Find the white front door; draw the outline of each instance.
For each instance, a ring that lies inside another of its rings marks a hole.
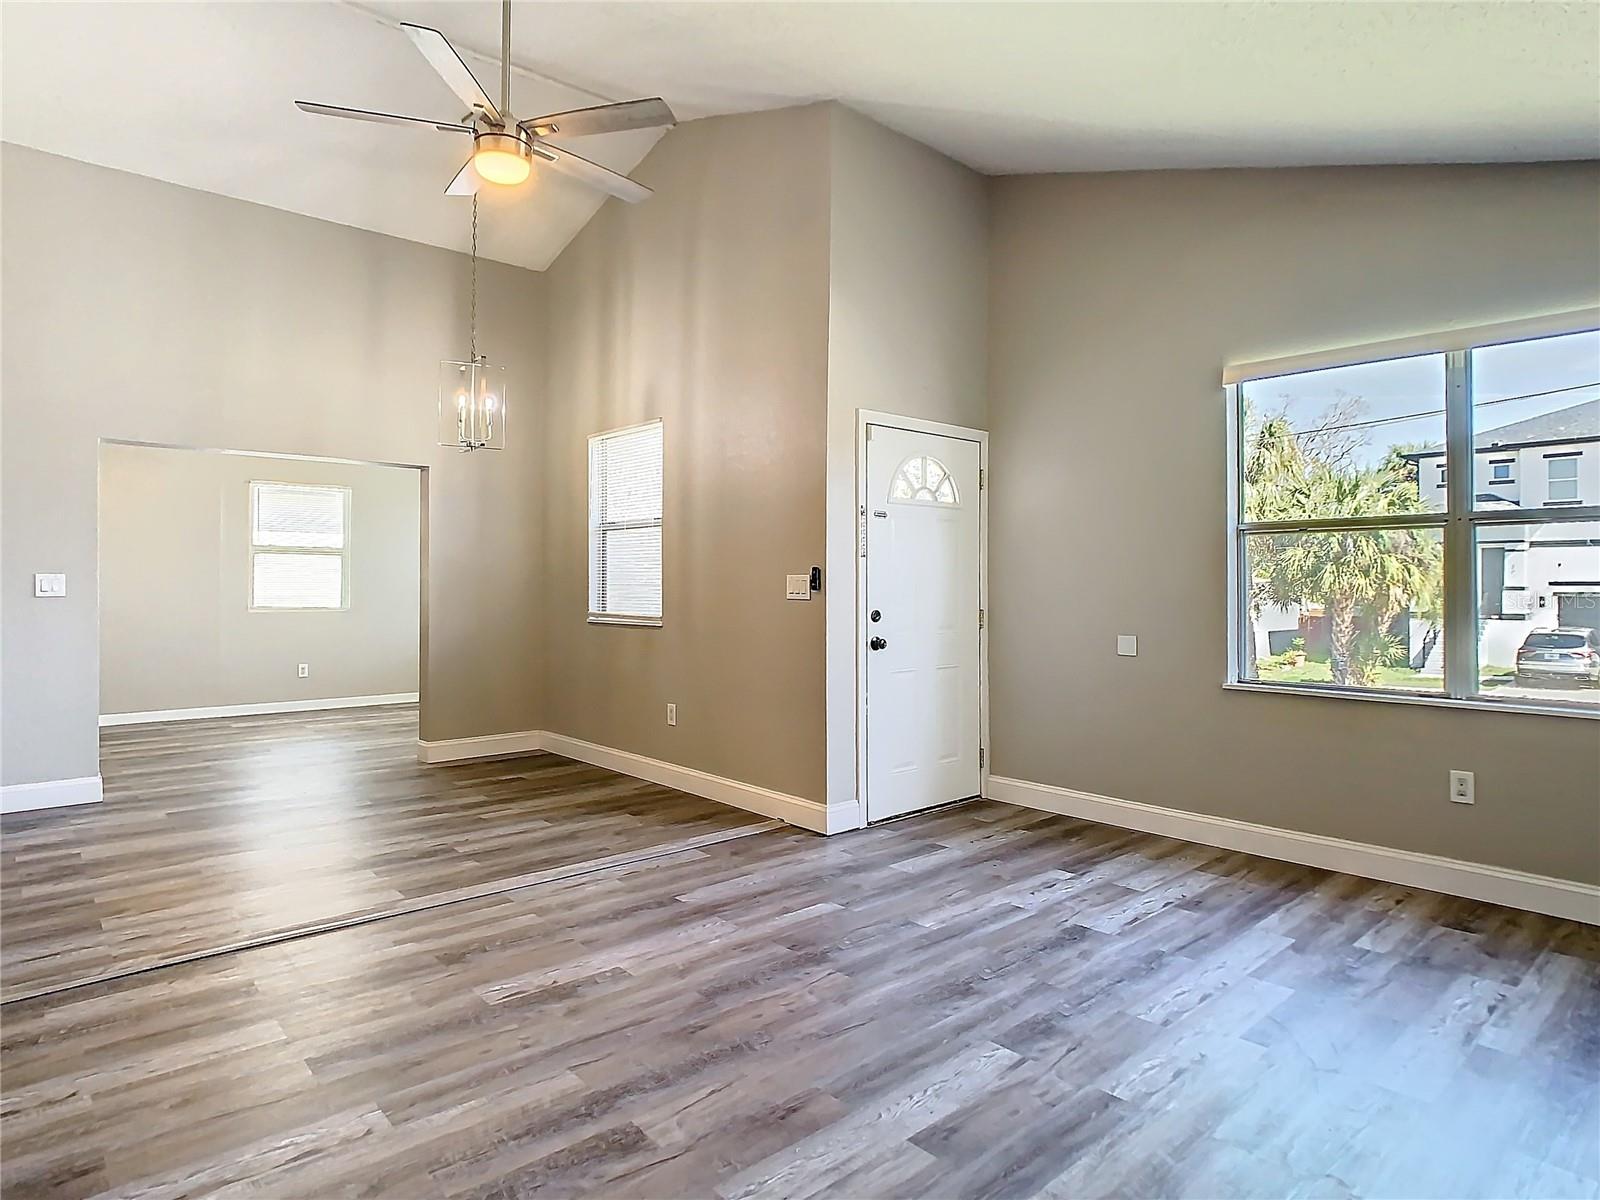
[[[980,447],[977,441],[869,424],[867,428],[866,561],[866,756],[867,820],[873,821],[978,795],[980,790]]]

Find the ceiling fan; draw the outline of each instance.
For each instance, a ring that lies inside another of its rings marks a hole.
[[[473,154],[448,186],[445,194],[463,196],[475,195],[481,181],[512,187],[529,179],[535,161],[631,203],[651,196],[651,189],[550,141],[554,139],[672,125],[677,121],[669,106],[660,98],[639,99],[516,120],[510,112],[511,0],[503,0],[499,105],[493,102],[448,40],[438,30],[405,22],[400,26],[435,71],[469,109],[458,121],[443,121],[296,100],[297,107],[309,113],[372,122],[430,128],[453,134],[470,134],[473,139]]]

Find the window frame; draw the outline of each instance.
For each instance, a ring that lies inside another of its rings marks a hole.
[[[1546,495],[1545,506],[1569,508],[1580,504],[1582,496],[1579,485],[1581,477],[1582,452],[1562,452],[1544,455],[1546,466]],[[1572,498],[1556,497],[1553,493],[1554,485],[1559,482],[1564,484],[1571,483],[1573,494]],[[1570,463],[1572,467],[1571,477],[1564,475],[1558,478],[1554,471],[1558,463],[1564,466]]]
[[[249,481],[247,516],[247,611],[251,613],[323,613],[348,611],[351,606],[351,524],[352,490],[349,486],[279,480],[254,479]],[[333,491],[342,493],[342,541],[339,547],[296,547],[265,544],[256,541],[258,503],[261,488],[276,487]],[[340,603],[336,606],[307,606],[257,605],[255,590],[255,563],[258,555],[313,555],[339,558],[340,562]]]
[[[665,559],[666,543],[664,519],[666,472],[666,447],[663,417],[593,433],[586,439],[586,545],[588,568],[586,583],[586,620],[588,624],[648,628],[663,627],[665,607]],[[661,427],[661,512],[656,518],[598,523],[593,506],[593,451],[595,443],[651,428]],[[592,601],[595,589],[595,540],[601,532],[653,527],[661,531],[661,577],[659,584],[662,613],[657,615],[601,613],[593,610]]]
[[[1548,525],[1600,520],[1600,505],[1560,502],[1492,509],[1475,509],[1476,478],[1470,353],[1477,348],[1600,330],[1600,308],[1399,340],[1325,353],[1229,367],[1224,373],[1227,437],[1227,667],[1223,687],[1246,691],[1600,719],[1600,706],[1556,699],[1498,698],[1480,691],[1478,531],[1508,525]],[[1243,516],[1243,458],[1245,450],[1240,410],[1243,384],[1326,368],[1442,354],[1445,360],[1445,507],[1443,511],[1364,518],[1321,518],[1247,522]],[[1246,548],[1249,535],[1403,528],[1437,528],[1443,536],[1444,676],[1442,691],[1349,687],[1326,683],[1292,683],[1247,678],[1245,672],[1250,625],[1244,590],[1248,583]]]

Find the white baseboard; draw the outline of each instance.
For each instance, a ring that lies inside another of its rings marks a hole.
[[[546,732],[543,736],[542,748],[548,751],[786,822],[819,833],[836,832],[843,828],[855,828],[841,823],[847,816],[842,806],[832,806],[624,751],[598,745],[564,735]]]
[[[98,722],[101,727],[314,711],[413,703],[419,702],[419,692],[401,693],[271,702],[251,704],[160,710],[101,715]]]
[[[490,735],[434,741],[418,740],[418,760],[426,764],[444,764],[493,757],[523,755],[540,752],[545,734],[541,731],[522,731]]]
[[[1023,780],[992,776],[987,794],[990,799],[1110,825],[1413,887],[1495,903],[1600,926],[1600,886],[1470,862],[1139,803]]]
[[[0,786],[0,813],[11,813],[96,803],[103,800],[102,781],[99,775],[85,777]]]
[[[528,731],[442,741],[419,741],[419,760],[434,765],[482,758],[550,752],[786,822],[819,833],[832,833],[859,827],[860,823],[856,804],[832,806],[549,731]]]

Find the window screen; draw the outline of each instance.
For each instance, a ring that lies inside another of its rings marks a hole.
[[[662,616],[662,544],[663,446],[661,421],[593,436],[589,439],[589,528],[590,534],[589,619],[604,622],[659,624]]]
[[[347,488],[253,481],[251,485],[251,558],[250,607],[254,609],[341,609],[348,604],[347,534],[350,492]]]

